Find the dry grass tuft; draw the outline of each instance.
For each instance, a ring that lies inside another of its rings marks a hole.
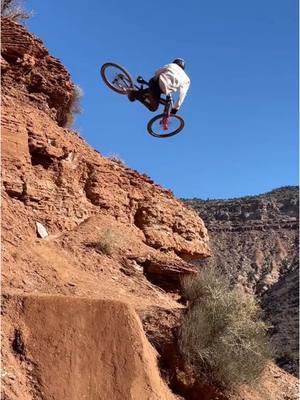
[[[80,114],[82,111],[80,102],[83,95],[83,90],[77,85],[75,85],[74,88],[69,104],[69,109],[65,117],[65,123],[62,125],[66,128],[71,128],[74,122],[76,114]]]
[[[100,235],[99,240],[95,243],[94,244],[95,250],[103,254],[110,256],[112,256],[115,250],[116,246],[116,238],[114,233],[112,229],[108,228]]]
[[[121,157],[117,154],[112,154],[107,157],[110,161],[112,161],[120,166],[125,167],[126,165],[123,159],[121,159]]]
[[[9,18],[17,22],[20,22],[25,19],[32,17],[33,13],[26,10],[25,9],[23,5],[23,1],[19,0],[1,0],[1,16]]]

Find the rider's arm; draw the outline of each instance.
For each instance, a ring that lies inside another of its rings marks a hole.
[[[187,81],[179,87],[178,92],[178,98],[174,106],[174,107],[177,111],[181,106],[182,105],[185,98],[190,85],[190,81]]]

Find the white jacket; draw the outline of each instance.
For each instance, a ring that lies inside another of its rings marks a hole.
[[[159,78],[158,79],[159,85],[163,93],[168,94],[175,92],[178,90],[179,94],[178,99],[174,107],[177,111],[181,106],[184,100],[190,85],[190,80],[186,73],[181,67],[174,63],[170,63],[162,67],[155,72],[155,77]]]

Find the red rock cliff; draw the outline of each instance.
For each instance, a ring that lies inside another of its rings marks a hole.
[[[130,312],[115,301],[126,303],[145,315],[154,307],[177,310],[182,307],[176,300],[181,275],[195,273],[195,267],[189,264],[190,260],[209,256],[208,235],[203,222],[196,214],[175,198],[171,192],[155,184],[150,178],[116,162],[103,157],[74,132],[63,128],[70,112],[74,87],[69,75],[59,60],[49,55],[43,44],[23,27],[5,18],[2,22],[2,215],[3,252],[2,289],[5,300],[4,320],[6,321],[3,364],[6,372],[14,377],[13,381],[6,377],[3,394],[12,399],[30,399],[33,392],[38,399],[43,391],[47,399],[54,393],[64,393],[71,386],[66,379],[64,387],[47,388],[47,379],[55,379],[56,371],[50,366],[54,364],[55,351],[49,353],[49,359],[41,357],[34,350],[56,340],[57,335],[64,334],[60,329],[59,320],[51,327],[38,311],[39,304],[46,304],[50,311],[56,302],[53,295],[68,296],[67,304],[72,303],[72,298],[105,299],[109,303],[101,303],[100,308],[115,309],[117,319],[121,309],[122,318],[105,331],[109,338],[126,313],[131,321]],[[117,390],[120,399],[127,398],[128,391],[132,391],[132,399],[147,398],[151,399],[174,398],[159,380],[159,373],[155,369],[154,355],[148,356],[143,353],[145,337],[141,330],[135,343],[145,361],[138,368],[149,368],[131,385],[126,379]],[[93,309],[92,303],[87,302],[85,307],[78,304],[78,318],[88,325],[87,316]],[[32,318],[35,323],[44,325],[45,343],[42,334],[33,339],[29,334]],[[26,317],[19,304],[35,304]],[[37,222],[47,229],[43,240],[37,232]],[[72,329],[79,335],[86,335],[77,321]],[[38,365],[30,371],[24,364],[24,359],[28,365]],[[41,303],[40,296],[48,295],[46,303]],[[97,389],[92,395],[100,398]],[[75,370],[69,370],[75,380]],[[87,355],[92,357],[93,347]],[[124,359],[132,358],[128,352]],[[130,341],[124,351],[129,351]],[[104,344],[99,350],[105,352]],[[107,324],[104,319],[98,324]],[[128,327],[127,333],[134,336]]]

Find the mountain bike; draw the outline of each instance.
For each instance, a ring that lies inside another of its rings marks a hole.
[[[160,98],[159,103],[164,106],[163,113],[155,116],[147,123],[147,132],[151,135],[158,138],[164,138],[173,136],[179,133],[185,126],[184,120],[181,116],[172,114],[171,113],[173,106],[173,99],[171,95],[167,95]],[[144,80],[141,76],[138,76],[135,83],[130,74],[126,69],[119,65],[114,63],[104,63],[101,68],[101,77],[109,88],[118,93],[124,95],[128,95],[133,90],[144,90],[144,85],[149,86],[148,82]]]

